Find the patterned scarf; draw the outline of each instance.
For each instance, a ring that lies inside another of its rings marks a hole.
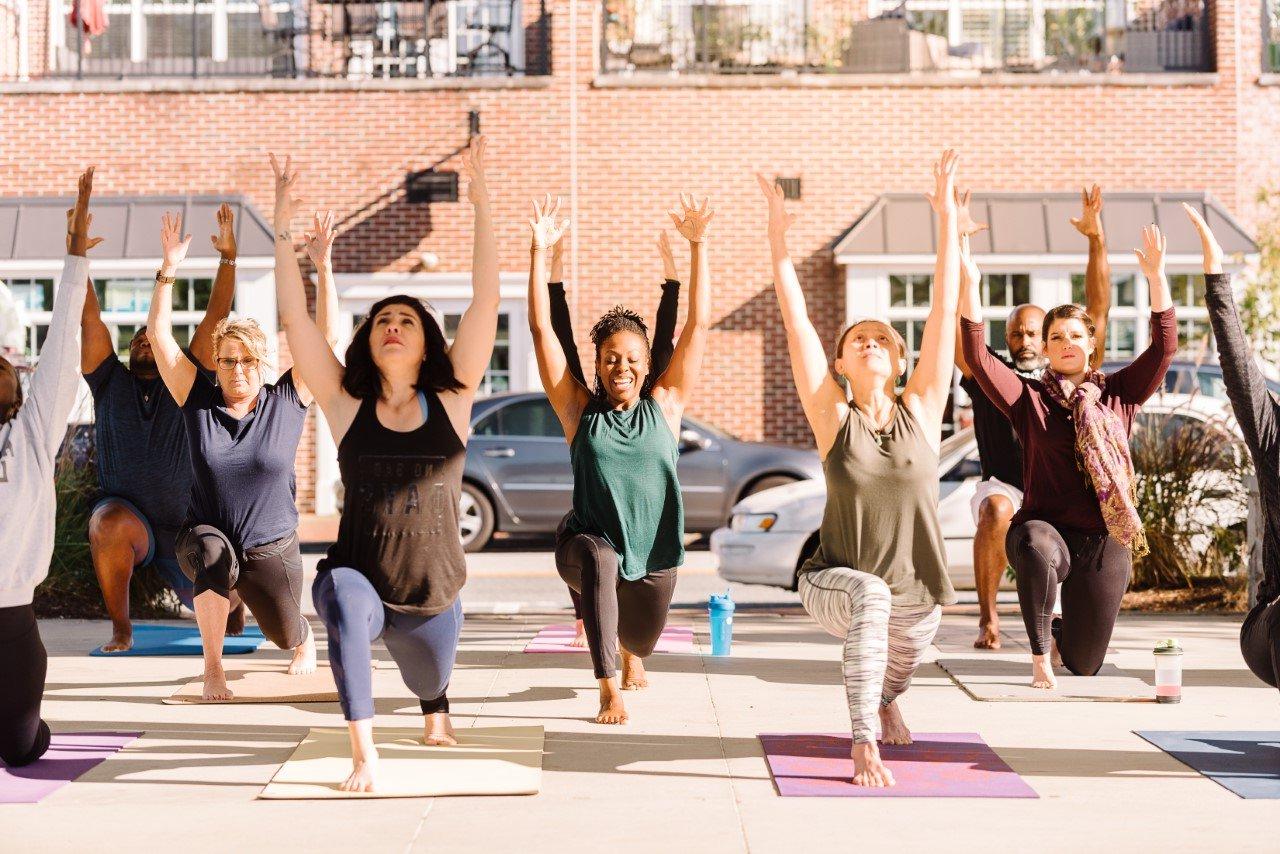
[[[1106,379],[1101,372],[1090,370],[1079,385],[1074,386],[1060,374],[1046,368],[1042,381],[1052,399],[1072,413],[1076,434],[1075,447],[1078,467],[1086,474],[1096,493],[1107,530],[1112,537],[1131,550],[1135,559],[1148,553],[1143,522],[1136,509],[1136,490],[1128,436],[1121,417],[1100,402]]]

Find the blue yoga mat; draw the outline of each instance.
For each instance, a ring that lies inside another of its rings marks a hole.
[[[1135,731],[1136,734],[1203,775],[1245,799],[1280,799],[1280,731]]]
[[[98,646],[89,655],[105,657],[140,656],[201,656],[203,650],[198,628],[194,626],[181,626],[134,624],[133,629],[133,646],[129,651],[105,653]],[[266,640],[257,626],[246,626],[242,636],[226,636],[223,646],[223,655],[249,654],[255,651]]]

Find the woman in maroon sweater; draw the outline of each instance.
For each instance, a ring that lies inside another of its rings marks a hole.
[[[1077,305],[1063,305],[1047,313],[1042,327],[1049,367],[1040,381],[1020,377],[987,351],[978,290],[979,273],[965,245],[960,307],[964,355],[984,392],[1009,418],[1024,448],[1025,501],[1011,523],[1005,546],[1016,575],[1020,606],[1032,649],[1034,687],[1053,688],[1056,683],[1047,655],[1053,642],[1065,668],[1078,675],[1094,675],[1100,669],[1131,573],[1133,556],[1146,553],[1142,522],[1134,505],[1133,470],[1128,441],[1135,413],[1159,387],[1177,348],[1177,329],[1164,267],[1165,238],[1154,224],[1144,229],[1144,248],[1135,252],[1150,289],[1150,344],[1131,364],[1107,377],[1088,367],[1096,333],[1089,315]],[[1062,619],[1054,620],[1052,615],[1059,582],[1062,586]]]

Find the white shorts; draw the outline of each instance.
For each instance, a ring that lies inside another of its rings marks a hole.
[[[1020,508],[1023,500],[1023,491],[994,477],[978,483],[971,501],[971,509],[975,526],[979,523],[981,505],[987,498],[993,495],[1001,495],[1007,498],[1013,505],[1013,512],[1016,514]]]

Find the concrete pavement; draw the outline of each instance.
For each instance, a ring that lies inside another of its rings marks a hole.
[[[44,714],[56,730],[144,729],[146,736],[38,806],[0,806],[0,851],[130,851],[155,845],[184,851],[450,852],[689,851],[733,852],[986,850],[1005,851],[1153,850],[1163,846],[1185,850],[1275,851],[1280,801],[1243,801],[1134,736],[1133,729],[1279,729],[1277,695],[1242,668],[1237,644],[1238,620],[1213,617],[1122,616],[1109,660],[1150,681],[1152,642],[1175,635],[1187,650],[1186,697],[1181,705],[1090,703],[978,703],[971,700],[929,658],[902,702],[906,719],[916,731],[978,731],[1039,794],[1039,800],[778,798],[755,737],[767,731],[839,732],[849,727],[839,669],[839,644],[802,615],[759,612],[739,616],[733,657],[660,656],[649,659],[652,688],[629,696],[632,724],[610,729],[591,722],[596,690],[584,655],[522,655],[523,646],[547,616],[469,616],[450,693],[457,726],[539,723],[546,727],[543,787],[538,796],[334,802],[266,802],[253,798],[311,725],[341,725],[337,704],[258,706],[165,706],[159,700],[200,670],[198,658],[88,658],[86,652],[107,633],[106,623],[46,621],[40,626],[51,655]],[[411,726],[419,719],[415,702],[392,669],[374,672],[379,726]],[[703,614],[675,613],[672,622],[694,624],[700,649],[708,647]],[[251,659],[285,661],[285,653],[264,648]],[[969,628],[974,618],[948,613],[944,623]]]

